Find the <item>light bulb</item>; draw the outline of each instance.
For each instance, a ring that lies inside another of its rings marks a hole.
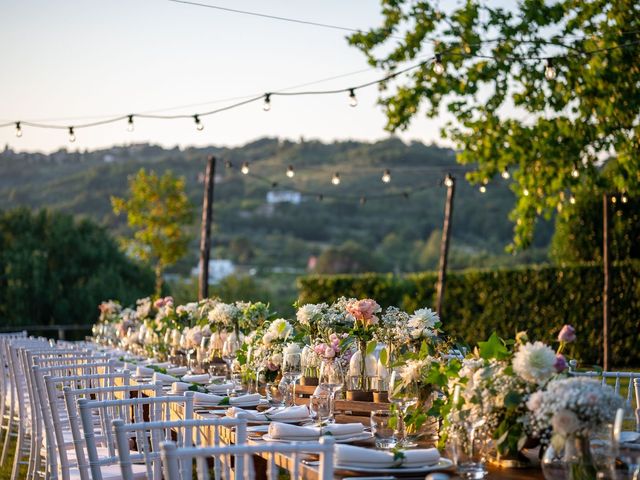
[[[295,176],[295,172],[293,166],[291,165],[289,165],[287,170],[286,172],[286,176],[290,178],[292,178]]]
[[[617,198],[614,194],[611,198],[611,201],[614,205],[617,201]]]
[[[22,138],[22,133],[21,122],[16,122],[15,127],[16,125],[16,137],[20,138],[21,136]]]
[[[133,132],[134,130],[134,124],[133,115],[129,115],[128,118],[127,132]]]
[[[621,197],[621,202],[626,204],[628,202],[628,198],[624,192]]]
[[[272,94],[267,93],[264,98],[263,109],[265,111],[269,111],[271,108],[270,95]]]
[[[557,74],[556,70],[554,66],[551,58],[550,57],[547,61],[544,74],[546,79],[550,81],[555,79]]]
[[[501,174],[502,178],[506,180],[508,180],[510,178],[510,174],[507,168],[505,167]]]
[[[250,170],[249,168],[249,164],[248,162],[244,162],[241,167],[241,173],[245,175],[247,175],[248,174]]]
[[[524,191],[522,192],[524,196],[528,196],[529,194],[528,188],[527,190],[526,188],[522,190]]]
[[[338,185],[339,185],[341,181],[340,176],[338,172],[335,172],[331,180],[332,184],[337,186]]]
[[[576,202],[576,200],[575,196],[571,195],[569,199],[570,204],[574,205]]]
[[[486,191],[486,187],[485,185],[481,185],[479,188],[480,193],[485,193]]]
[[[382,182],[385,183],[389,183],[391,180],[391,173],[389,169],[385,169],[385,170],[381,178]]]
[[[454,183],[453,177],[449,174],[448,173],[444,180],[444,185],[449,188],[450,187],[452,187]]]
[[[76,138],[74,130],[74,127],[69,127],[69,142],[75,142]]]
[[[577,166],[574,165],[573,169],[571,173],[571,176],[574,178],[578,178],[580,174],[578,169]]]
[[[196,129],[201,132],[204,128],[204,126],[199,117],[197,114],[193,116],[196,125]]]
[[[358,101],[355,94],[355,90],[354,89],[350,89],[349,92],[349,104],[351,107],[355,107],[358,105]]]
[[[445,68],[442,62],[442,59],[441,54],[436,54],[435,57],[435,61],[433,66],[433,70],[436,74],[441,75],[445,72]]]
[[[557,206],[557,210],[558,212],[562,212],[563,208],[563,206],[562,202],[558,202]]]

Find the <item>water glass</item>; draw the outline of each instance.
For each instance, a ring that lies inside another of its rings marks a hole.
[[[398,414],[389,410],[375,410],[371,412],[370,421],[371,430],[374,436],[376,448],[383,449],[392,449],[397,445],[396,428],[398,424]]]
[[[328,395],[324,392],[310,396],[309,405],[310,416],[316,425],[321,427],[331,414],[331,395]]]
[[[280,407],[284,405],[286,393],[279,384],[270,382],[266,384],[266,388],[265,392],[267,401],[271,407]]]
[[[466,432],[462,431],[455,432],[450,438],[452,450],[452,460],[456,466],[457,472],[462,478],[475,480],[484,478],[487,474],[484,442],[484,438],[472,429],[470,429]]]

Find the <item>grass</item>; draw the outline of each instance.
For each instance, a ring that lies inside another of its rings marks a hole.
[[[15,449],[16,439],[12,437],[10,443],[9,450],[9,454],[4,464],[5,465],[0,466],[0,480],[10,480],[12,471]],[[25,478],[27,473],[27,465],[22,465],[19,473],[18,478],[21,479]]]

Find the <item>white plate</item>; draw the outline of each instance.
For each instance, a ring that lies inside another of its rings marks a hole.
[[[622,431],[620,434],[620,442],[623,443],[632,443],[637,441],[640,437],[640,433],[631,431]]]
[[[336,438],[335,443],[348,443],[368,440],[373,438],[373,434],[369,432],[363,432],[362,434],[356,435],[352,437],[345,438],[338,440]],[[264,440],[269,442],[290,443],[314,443],[318,442],[318,439],[310,440],[296,440],[276,439],[272,438],[268,433],[261,438]]]
[[[404,474],[425,473],[437,470],[445,469],[450,467],[454,464],[451,460],[444,458],[440,458],[439,462],[433,465],[418,467],[406,467],[384,468],[367,466],[349,465],[335,465],[335,470],[344,470],[353,472],[364,473],[393,474]]]

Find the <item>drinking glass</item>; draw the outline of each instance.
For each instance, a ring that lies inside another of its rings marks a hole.
[[[401,413],[398,420],[400,437],[399,442],[403,447],[412,447],[417,445],[407,440],[404,418],[406,417],[408,408],[418,403],[418,386],[414,381],[405,382],[398,371],[393,371],[389,380],[389,389],[388,393],[389,401],[396,406]]]
[[[371,430],[374,436],[376,448],[383,449],[393,449],[397,443],[396,430],[395,428],[398,422],[398,414],[389,410],[373,410],[370,415],[370,420]]]
[[[301,353],[285,353],[283,361],[283,366],[282,368],[283,376],[287,376],[291,378],[294,383],[301,378],[302,374],[301,363]]]
[[[327,421],[332,423],[334,420],[335,404],[336,394],[342,390],[345,381],[344,374],[339,362],[324,360],[321,365],[319,384],[325,390],[329,391],[330,395],[331,409],[329,417]]]
[[[452,449],[452,459],[456,466],[457,472],[462,478],[474,480],[481,479],[487,476],[486,461],[485,437],[482,422],[477,422],[476,424],[464,423],[458,424],[450,438],[450,442]]]
[[[326,419],[330,418],[331,412],[331,395],[324,393],[310,395],[309,406],[310,416],[316,426],[322,427]]]
[[[266,386],[265,392],[267,401],[271,407],[282,407],[285,401],[286,391],[280,384],[269,382]]]
[[[231,333],[224,342],[222,349],[222,358],[227,365],[228,377],[231,378],[232,370],[232,365],[237,356],[237,352],[240,347],[240,343],[235,333]]]

